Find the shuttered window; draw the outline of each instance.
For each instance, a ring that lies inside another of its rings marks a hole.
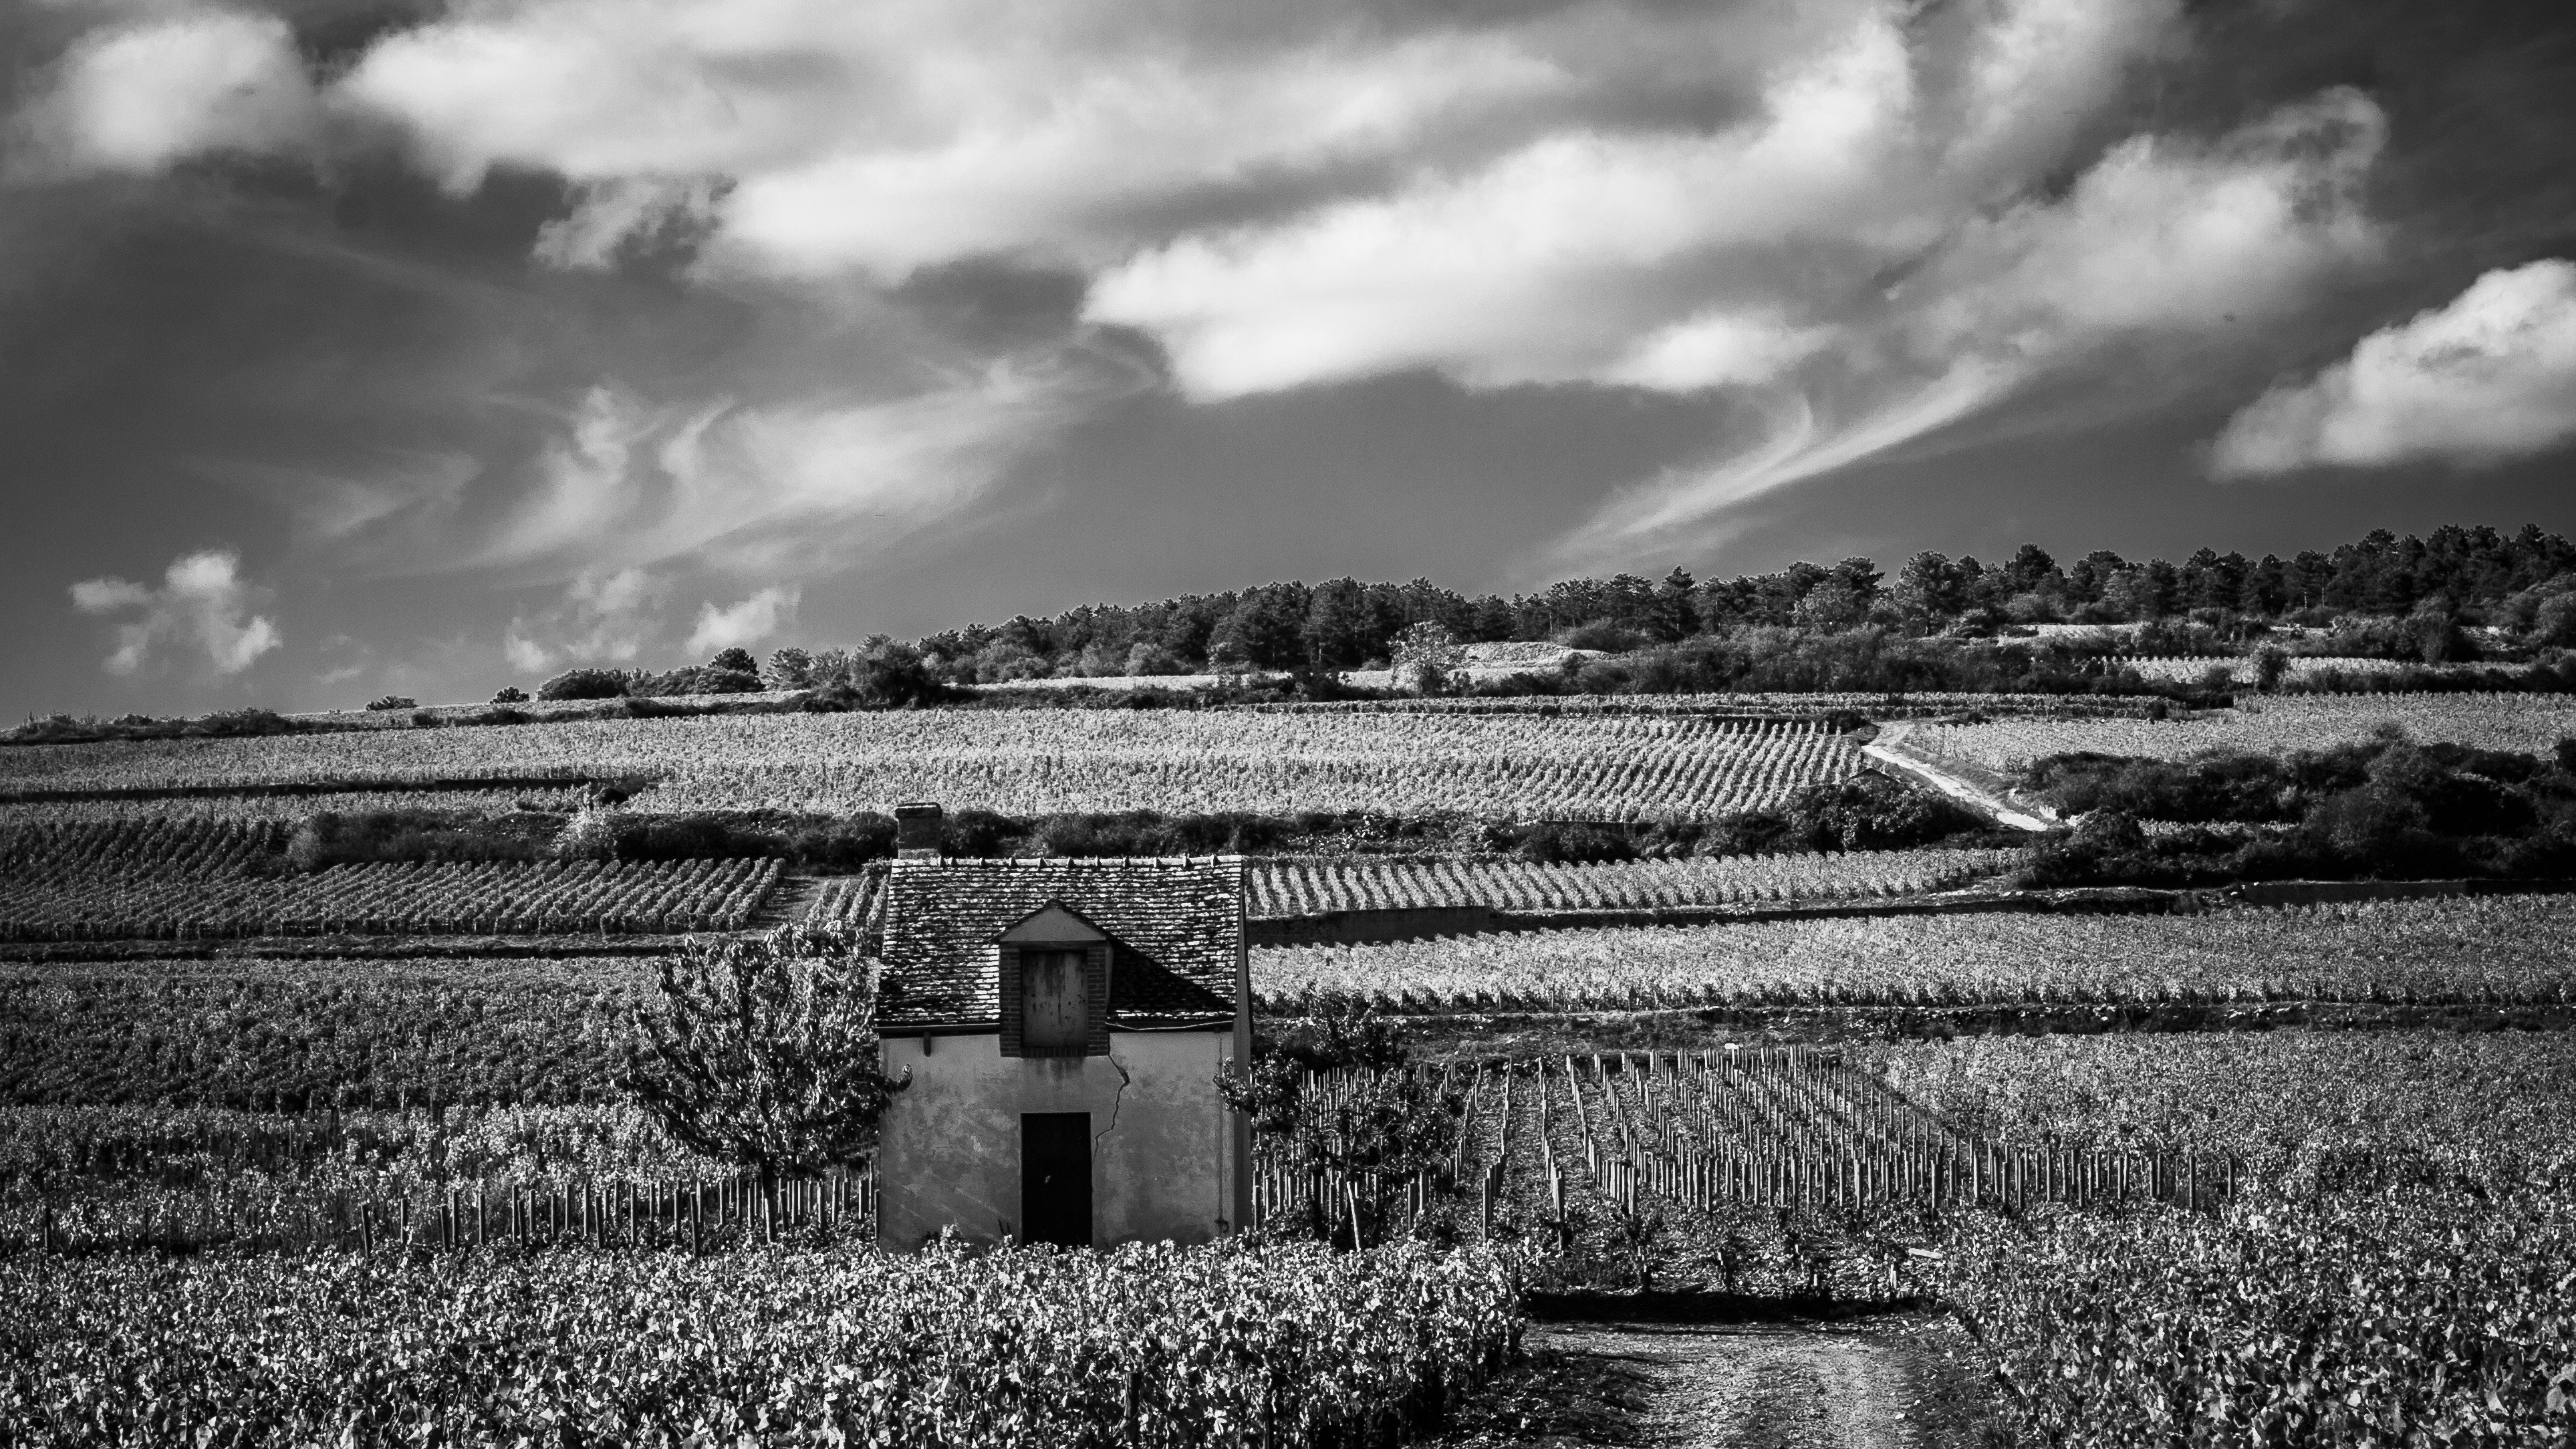
[[[1078,950],[1024,950],[1020,953],[1022,1000],[1021,1040],[1024,1052],[1031,1055],[1079,1055],[1085,1053],[1089,1026],[1085,1006],[1085,952]]]

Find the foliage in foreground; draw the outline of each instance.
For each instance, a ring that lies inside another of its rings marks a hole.
[[[2023,1427],[2034,1442],[2054,1446],[2205,1444],[2563,1445],[2576,1438],[2576,1212],[2563,1183],[2497,1191],[2495,1183],[2419,1183],[2376,1193],[2253,1196],[2215,1219],[2163,1209],[2139,1215],[2076,1215],[2023,1227],[1984,1217],[1954,1238],[1940,1289],[1994,1352]]]
[[[1886,1078],[1960,1128],[2022,1143],[2080,1141],[2236,1154],[2250,1175],[2245,1194],[2214,1217],[2160,1210],[1972,1217],[1949,1224],[1947,1258],[1926,1281],[1976,1326],[2013,1389],[2026,1442],[2062,1446],[2363,1444],[2566,1445],[2576,1429],[2576,1044],[2566,1033],[2284,1033],[1970,1039],[1882,1048]]]
[[[0,1440],[28,1445],[505,1442],[949,1444],[987,1446],[1198,1446],[1245,1437],[1280,1445],[1367,1443],[1438,1407],[1504,1361],[1516,1346],[1516,1268],[1502,1254],[1403,1247],[1345,1256],[1297,1243],[1197,1249],[1135,1245],[1103,1254],[1010,1250],[985,1256],[766,1251],[712,1257],[578,1252],[417,1262],[335,1255],[176,1259],[130,1256],[0,1262]]]

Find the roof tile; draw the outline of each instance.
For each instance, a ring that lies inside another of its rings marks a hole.
[[[1233,1020],[1237,964],[1243,947],[1244,862],[1239,856],[1171,858],[1037,858],[903,860],[892,864],[883,891],[881,1026],[887,1029],[999,1024],[999,934],[1048,903],[1062,902],[1121,943],[1111,987],[1111,1021],[1119,1026],[1167,1026]]]

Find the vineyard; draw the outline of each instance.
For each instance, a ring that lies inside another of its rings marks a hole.
[[[2249,1176],[2241,1199],[2216,1216],[2117,1213],[1968,1219],[1951,1225],[1926,1280],[1972,1324],[1999,1361],[2028,1434],[2069,1445],[2151,1442],[2402,1442],[2561,1445],[2576,1428],[2576,1211],[2576,1048],[2562,1035],[2389,1034],[1992,1039],[1889,1048],[1881,1066],[1916,1099],[1940,1105],[1943,1118],[2026,1142],[2109,1139],[2132,1149],[2241,1153]]]
[[[1402,1248],[1355,1256],[1290,1245],[1201,1249],[1135,1246],[1100,1255],[1015,1251],[979,1256],[769,1249],[714,1256],[591,1250],[433,1262],[358,1254],[201,1259],[130,1255],[0,1261],[0,1340],[20,1346],[0,1367],[0,1437],[19,1443],[160,1442],[249,1435],[286,1442],[828,1442],[1064,1446],[1346,1443],[1442,1404],[1503,1364],[1517,1341],[1512,1264],[1497,1254]]]
[[[108,822],[29,828],[0,837],[0,870],[12,883],[0,911],[0,939],[23,941],[158,939],[326,934],[505,934],[620,933],[742,929],[780,878],[775,860],[648,862],[574,861],[344,864],[308,874],[284,872],[278,866],[279,827],[270,822],[193,819],[170,823]]]
[[[1818,691],[1799,693],[1557,695],[1512,697],[1454,696],[1250,706],[1254,711],[1313,714],[1511,714],[1577,718],[1634,715],[1748,716],[1810,719],[1854,715],[1875,719],[1909,718],[1974,710],[1990,714],[2033,714],[2070,718],[2143,717],[2172,707],[2171,701],[2157,695],[1925,692],[1883,693]]]
[[[2039,1442],[2077,1446],[2178,1442],[2428,1442],[2559,1445],[2576,1429],[2576,1196],[2576,1049],[2562,1036],[2394,1034],[1993,1039],[1828,1053],[1788,1050],[1582,1055],[1447,1069],[1440,1095],[1463,1106],[1464,1127],[1451,1163],[1397,1189],[1330,1176],[1275,1148],[1264,1160],[1263,1204],[1276,1219],[1355,1222],[1372,1187],[1396,1224],[1438,1221],[1539,1243],[1552,1270],[1694,1275],[1726,1289],[1850,1301],[1930,1291],[1959,1313],[1995,1358],[2021,1428]],[[1361,1085],[1347,1076],[1314,1084],[1327,1097]]]
[[[428,809],[460,814],[497,815],[520,810],[569,815],[589,803],[587,788],[559,785],[512,789],[345,791],[285,794],[225,794],[0,802],[0,833],[36,827],[111,822],[151,823],[196,820],[293,823],[319,812],[355,813]]]
[[[2135,670],[2144,680],[2196,684],[2214,668],[2227,670],[2238,685],[2251,687],[2257,679],[2258,662],[2248,657],[2164,656],[2116,659],[2118,667]],[[2299,683],[2335,673],[2350,676],[2382,675],[2439,668],[2417,661],[2365,656],[2322,656],[2296,655],[2285,657],[2283,678]],[[2528,664],[2483,662],[2458,668],[2513,673],[2528,670]]]
[[[2576,900],[2561,895],[2380,902],[2145,916],[1977,913],[1570,930],[1376,945],[1272,947],[1253,953],[1254,991],[1270,1010],[1295,1009],[1307,996],[1408,1012],[1561,1011],[1824,1005],[1942,1006],[1997,1003],[2134,1004],[2280,1001],[2556,1003],[2576,999]]]
[[[1919,850],[1837,854],[1792,854],[1590,864],[1545,864],[1516,860],[1321,860],[1264,862],[1250,872],[1250,913],[1256,917],[1296,917],[1343,911],[1436,908],[1481,905],[1512,912],[1656,910],[1910,895],[1948,889],[2011,869],[2019,853],[2005,850]]]
[[[1857,747],[1822,721],[1709,719],[1682,715],[1380,712],[1050,711],[905,712],[576,722],[485,730],[440,730],[28,747],[0,751],[0,800],[115,791],[290,784],[374,791],[418,784],[654,777],[664,782],[638,802],[654,810],[881,811],[913,798],[1019,814],[1147,809],[1169,812],[1370,810],[1395,813],[1586,819],[1697,818],[1776,805],[1801,786],[1847,777],[1859,767]]]
[[[155,1103],[253,1108],[396,1107],[404,1103],[576,1103],[606,1098],[638,997],[652,988],[649,962],[610,958],[519,960],[463,957],[380,960],[247,960],[0,963],[0,1105]]]
[[[872,1206],[872,1181],[862,1168],[794,1185],[770,1202],[736,1165],[709,1160],[677,1145],[638,1110],[624,1105],[551,1108],[444,1106],[280,1114],[168,1107],[23,1108],[0,1113],[0,1250],[436,1248],[511,1242],[581,1242],[702,1249],[780,1236],[828,1241],[863,1232]]]
[[[2223,1152],[2159,1151],[2076,1138],[2010,1143],[1974,1137],[1916,1104],[1837,1049],[1728,1047],[1720,1051],[1590,1053],[1438,1069],[1441,1097],[1465,1104],[1451,1163],[1398,1195],[1398,1219],[1429,1217],[1442,1193],[1471,1197],[1476,1230],[1490,1234],[1505,1214],[1556,1233],[1561,1251],[1575,1246],[1569,1194],[1588,1193],[1629,1221],[1647,1209],[1702,1214],[1749,1208],[1845,1211],[1901,1206],[1931,1212],[2102,1202],[2213,1208],[2235,1189],[2237,1163]],[[1267,1219],[1319,1222],[1324,1229],[1385,1189],[1303,1161],[1293,1142],[1266,1144],[1256,1184],[1256,1209]],[[1340,1073],[1310,1080],[1306,1090],[1325,1100],[1367,1089],[1361,1073]]]
[[[2275,754],[2365,740],[2384,727],[2396,727],[2418,741],[2444,741],[2515,753],[2549,755],[2560,738],[2576,734],[2576,701],[2562,695],[2460,694],[2296,695],[2242,699],[2237,708],[2170,720],[2112,719],[2079,721],[2021,717],[1974,724],[1916,724],[1903,740],[1906,753],[1935,764],[1959,763],[2002,776],[2017,773],[2038,757],[2075,752],[2172,759],[2208,750]]]

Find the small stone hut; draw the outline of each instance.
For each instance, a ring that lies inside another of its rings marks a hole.
[[[884,884],[879,1017],[885,1070],[912,1078],[884,1115],[877,1161],[879,1242],[909,1249],[947,1229],[966,1239],[1106,1246],[1137,1240],[1205,1241],[1242,1228],[1250,1216],[1250,1123],[1224,1103],[1215,1079],[1251,1051],[1244,864],[1240,857],[1129,859],[945,859],[937,852],[938,807],[906,805],[899,813],[901,851]]]

